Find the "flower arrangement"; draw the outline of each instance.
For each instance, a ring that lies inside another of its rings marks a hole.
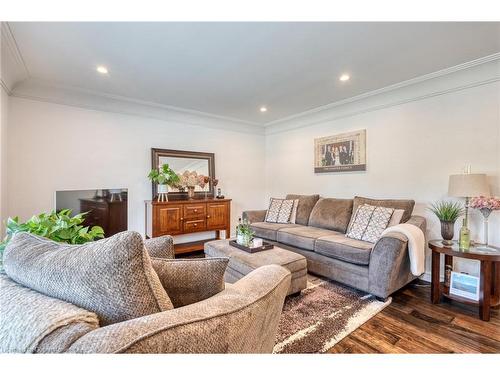
[[[195,171],[191,171],[185,170],[180,177],[179,186],[186,188],[189,187],[194,187],[198,185],[199,185],[199,176],[197,172]]]
[[[481,197],[476,197],[471,199],[469,206],[472,208],[481,210],[484,209],[492,211],[495,210],[500,210],[500,198],[493,197],[489,197],[479,196]]]
[[[472,198],[470,202],[469,207],[479,210],[482,214],[484,218],[484,244],[488,247],[488,219],[492,211],[500,210],[500,198],[494,197],[488,197],[480,196],[478,197]]]
[[[211,177],[200,174],[199,174],[195,171],[187,171],[186,169],[180,177],[180,181],[179,181],[178,185],[185,188],[189,187],[200,186],[203,190],[207,184],[211,181]]]

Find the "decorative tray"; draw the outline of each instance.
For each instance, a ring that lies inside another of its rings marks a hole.
[[[232,246],[247,252],[250,253],[254,253],[267,250],[274,248],[274,245],[270,243],[263,241],[263,245],[259,247],[255,247],[253,248],[238,244],[235,240],[230,240],[229,243]]]

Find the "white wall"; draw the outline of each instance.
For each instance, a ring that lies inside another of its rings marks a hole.
[[[3,238],[5,231],[5,227],[3,223],[6,218],[5,214],[7,198],[7,193],[6,184],[7,176],[6,169],[7,165],[6,161],[7,141],[7,127],[10,98],[2,86],[0,90],[1,99],[0,104],[0,238]]]
[[[24,220],[37,213],[54,209],[54,191],[59,190],[72,190],[121,187],[128,188],[129,208],[129,229],[144,233],[144,200],[151,199],[151,184],[146,177],[151,167],[151,147],[160,148],[211,152],[215,153],[215,169],[224,195],[232,199],[232,223],[234,227],[242,210],[255,207],[261,207],[264,203],[264,136],[201,127],[133,116],[91,110],[12,97],[9,118],[8,158],[9,162],[8,189],[10,193],[7,209],[7,215],[18,215]]]
[[[499,117],[500,83],[496,82],[479,86],[335,120],[320,122],[312,126],[268,135],[266,139],[266,188],[268,196],[283,196],[287,193],[317,193],[327,197],[347,198],[356,195],[378,198],[410,198],[416,201],[414,213],[428,218],[428,238],[440,238],[439,221],[425,209],[431,201],[446,198],[449,174],[460,173],[465,163],[471,163],[473,172],[488,174],[493,194],[500,196],[500,122]],[[359,129],[367,129],[367,171],[323,174],[313,174],[313,139]],[[500,246],[500,212],[495,212],[490,218],[490,243]],[[472,239],[482,239],[482,218],[477,211],[471,210],[471,226]],[[465,271],[477,273],[477,264],[463,263],[459,266]],[[456,231],[460,228],[457,222]]]

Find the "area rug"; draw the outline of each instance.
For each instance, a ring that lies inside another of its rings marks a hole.
[[[364,293],[337,283],[328,281],[323,281],[316,285],[309,285],[299,296],[286,298],[277,335],[276,344],[273,353],[320,353],[328,351],[337,343],[391,303],[390,297],[386,302],[377,301],[372,295]]]

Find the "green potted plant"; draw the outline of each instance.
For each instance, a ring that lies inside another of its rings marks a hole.
[[[81,225],[84,221],[84,216],[88,213],[81,213],[72,217],[70,209],[65,209],[58,212],[44,213],[34,216],[24,223],[20,222],[18,217],[12,218],[8,218],[6,222],[6,236],[0,244],[0,260],[1,262],[4,250],[14,234],[18,232],[27,232],[51,239],[53,241],[71,244],[81,244],[99,239],[104,238],[104,231],[100,226],[86,227]]]
[[[457,219],[465,213],[463,206],[459,202],[443,201],[438,202],[434,203],[429,207],[430,211],[434,213],[437,216],[441,223],[441,234],[443,238],[443,244],[447,245],[451,245],[453,244],[452,240],[454,235],[454,224]]]
[[[241,245],[245,246],[249,246],[252,240],[255,233],[251,228],[250,223],[247,221],[240,218],[236,230],[237,238],[236,242]]]
[[[170,168],[168,164],[164,164],[157,169],[152,169],[149,174],[148,177],[152,182],[157,184],[158,201],[168,201],[168,186],[177,186],[180,180],[179,176]]]

